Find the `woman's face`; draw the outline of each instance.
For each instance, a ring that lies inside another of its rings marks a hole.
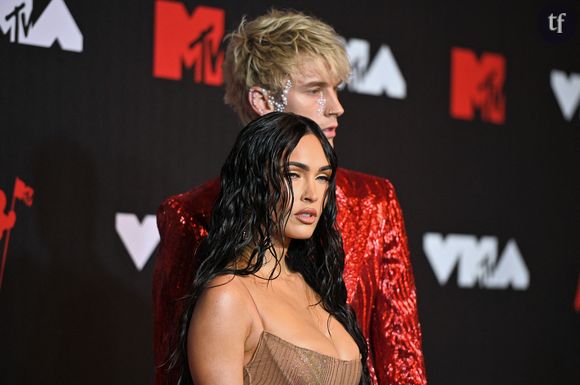
[[[292,208],[284,232],[286,239],[307,239],[312,236],[322,212],[326,192],[332,172],[331,166],[326,158],[322,147],[318,139],[313,134],[306,134],[299,142],[290,155],[288,169],[294,195]]]

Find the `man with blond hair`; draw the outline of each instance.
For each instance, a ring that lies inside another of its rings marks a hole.
[[[349,303],[353,308],[369,348],[368,367],[373,384],[425,384],[426,380],[421,345],[421,333],[418,321],[415,288],[402,215],[392,184],[388,180],[339,168],[337,175],[338,226],[342,234],[345,252],[344,280],[347,288]],[[332,145],[337,132],[338,118],[345,112],[337,96],[337,88],[347,81],[351,69],[342,40],[330,26],[315,18],[296,12],[274,10],[251,21],[243,20],[237,30],[229,35],[223,69],[226,87],[225,102],[234,109],[244,124],[264,114],[274,111],[286,111],[305,116],[317,122]],[[185,304],[181,299],[188,293],[197,265],[195,251],[205,235],[212,205],[219,191],[219,181],[215,179],[186,193],[170,197],[163,202],[158,212],[158,223],[161,239],[155,267],[153,288],[155,319],[154,345],[156,368],[155,385],[175,383],[177,370],[163,366],[176,343],[179,320]]]

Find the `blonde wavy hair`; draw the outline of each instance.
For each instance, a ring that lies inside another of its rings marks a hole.
[[[344,82],[348,79],[351,69],[342,38],[335,31],[331,26],[315,18],[296,11],[273,10],[249,22],[244,17],[237,29],[225,37],[227,44],[223,68],[225,87],[225,103],[233,108],[244,124],[258,117],[248,101],[248,93],[251,87],[259,86],[275,93],[281,92],[288,79],[300,69],[300,63],[304,60],[322,58],[333,77]]]

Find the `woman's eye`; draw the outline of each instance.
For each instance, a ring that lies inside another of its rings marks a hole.
[[[314,89],[310,89],[309,88],[308,93],[313,94],[318,94],[322,91],[321,90],[320,88],[312,88]]]
[[[318,180],[322,180],[323,181],[328,182],[330,181],[330,177],[326,175],[321,175],[317,177]]]
[[[290,179],[295,179],[299,177],[299,174],[294,172],[290,172],[287,174]]]

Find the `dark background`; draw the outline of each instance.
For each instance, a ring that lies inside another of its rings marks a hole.
[[[540,31],[545,2],[427,2],[387,1],[341,3],[326,1],[209,1],[182,1],[190,11],[200,5],[225,9],[226,32],[235,27],[243,15],[255,17],[273,6],[290,7],[316,15],[334,26],[342,36],[371,42],[371,61],[381,45],[389,45],[408,87],[405,100],[343,91],[340,96],[346,112],[340,121],[336,146],[342,166],[391,179],[395,185],[404,211],[416,281],[428,379],[432,385],[473,384],[580,384],[579,315],[574,306],[580,268],[580,109],[569,122],[563,116],[550,85],[551,70],[580,74],[580,32],[565,42],[548,41]],[[186,68],[180,81],[153,78],[154,1],[65,1],[85,39],[82,53],[10,43],[7,35],[0,35],[0,185],[10,205],[15,176],[22,179],[36,191],[32,208],[16,202],[16,224],[11,233],[4,282],[0,292],[0,384],[149,384],[153,374],[151,285],[154,255],[140,272],[115,230],[115,213],[135,213],[140,219],[155,212],[162,199],[215,177],[240,127],[234,114],[222,103],[223,88],[193,83],[193,71]],[[423,236],[428,232],[498,237],[500,255],[509,239],[516,241],[531,278],[527,290],[458,287],[455,272],[444,286],[439,284],[423,249]],[[450,117],[451,48],[502,54],[506,61],[506,111],[504,124],[487,123],[476,113],[474,120],[460,120]],[[39,17],[49,1],[35,0],[32,19]],[[570,9],[580,12],[577,1]]]

